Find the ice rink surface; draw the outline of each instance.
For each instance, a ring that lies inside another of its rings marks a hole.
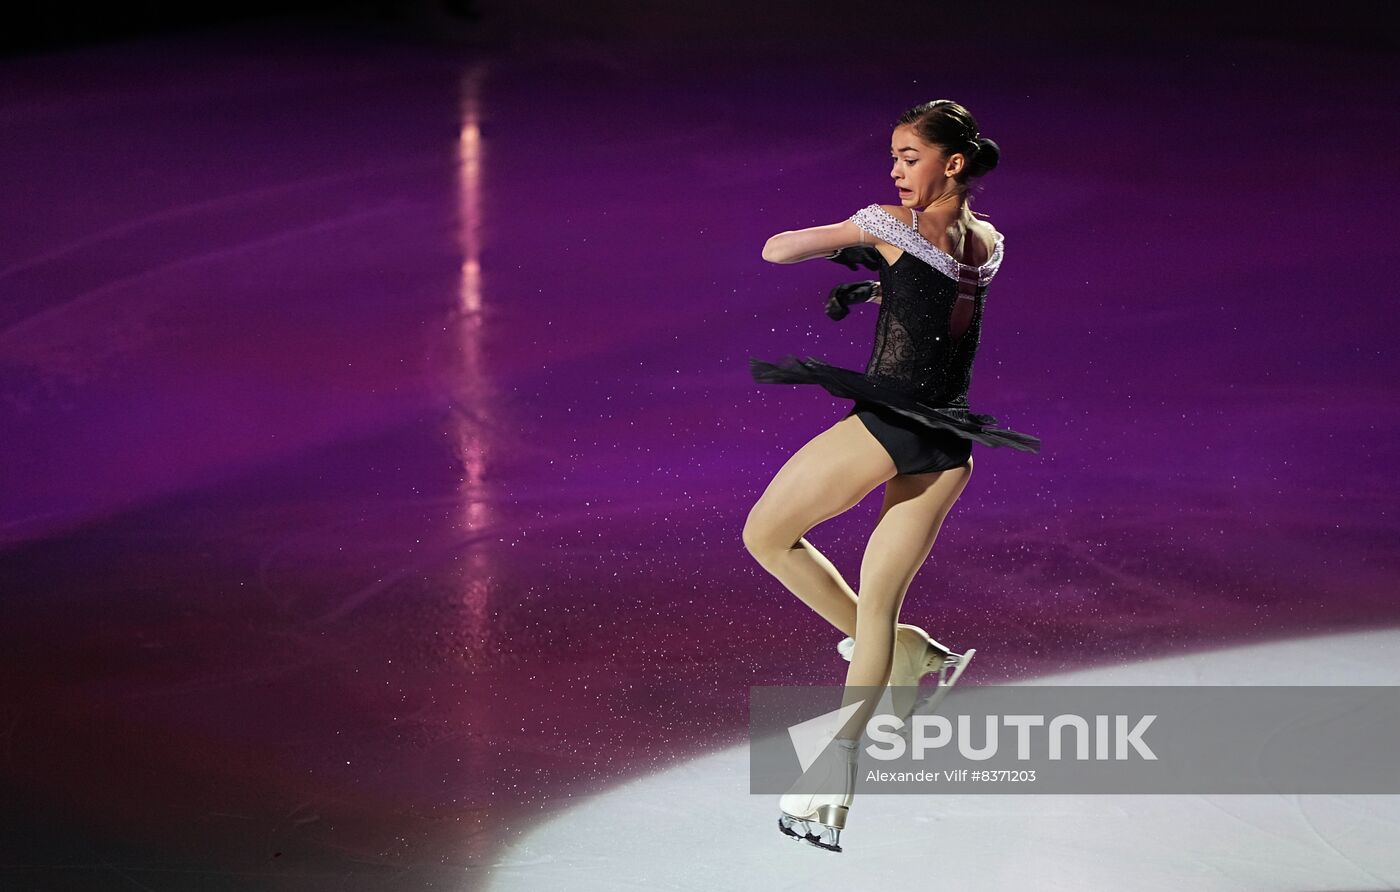
[[[832,854],[784,837],[776,831],[777,795],[750,795],[748,748],[734,747],[636,781],[583,801],[539,827],[495,861],[489,888],[495,892],[536,889],[557,884],[575,890],[849,889],[1206,890],[1301,892],[1308,890],[1384,890],[1400,888],[1400,795],[856,795],[841,841],[844,851]],[[1390,685],[1400,683],[1400,630],[1381,630],[1247,646],[1042,677],[1021,685]]]

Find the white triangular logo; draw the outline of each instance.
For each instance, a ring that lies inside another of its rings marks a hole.
[[[818,756],[831,742],[839,731],[860,707],[864,699],[787,728],[789,737],[804,772],[808,769]]]

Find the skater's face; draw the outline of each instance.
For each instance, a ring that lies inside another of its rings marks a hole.
[[[959,153],[947,158],[939,147],[925,143],[907,124],[894,129],[891,142],[892,178],[897,188],[900,202],[905,207],[926,207],[951,187],[952,176],[962,169],[963,156]]]

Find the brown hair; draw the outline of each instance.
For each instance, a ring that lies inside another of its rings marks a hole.
[[[940,99],[919,104],[905,111],[896,122],[895,127],[909,125],[925,143],[938,146],[949,156],[958,153],[963,153],[967,161],[955,181],[965,200],[969,197],[969,178],[983,176],[997,166],[1000,152],[998,144],[980,135],[976,120],[966,108],[953,100]]]

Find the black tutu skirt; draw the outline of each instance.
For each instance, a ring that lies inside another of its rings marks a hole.
[[[765,383],[818,384],[834,396],[883,405],[920,426],[951,431],[964,438],[993,447],[1009,447],[1020,451],[1039,453],[1040,440],[1032,435],[996,427],[997,419],[991,415],[975,413],[960,407],[939,407],[922,402],[905,392],[852,370],[828,364],[812,357],[798,358],[789,354],[776,364],[750,357],[749,364],[753,380]]]

